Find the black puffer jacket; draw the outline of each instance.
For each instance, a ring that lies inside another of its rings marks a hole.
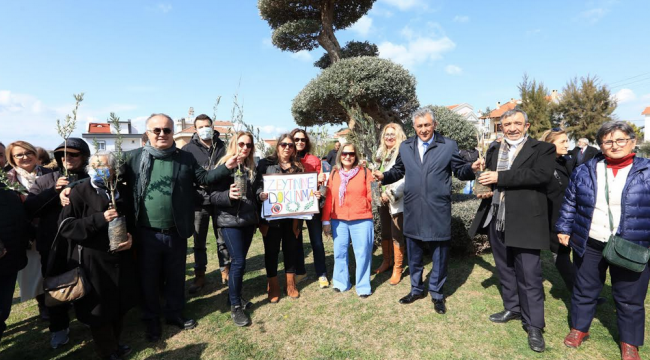
[[[13,191],[1,189],[4,185],[0,183],[0,240],[3,244],[7,252],[0,260],[0,276],[7,276],[17,272],[26,266],[27,262],[26,252],[27,244],[26,229],[28,225],[25,214],[22,202],[18,194]]]
[[[217,215],[217,226],[221,228],[224,227],[242,227],[259,224],[259,211],[252,182],[247,178],[247,184],[246,199],[233,200],[229,198],[230,185],[234,183],[234,174],[230,177],[214,186],[214,190],[210,196],[210,201],[215,207],[215,211]]]
[[[215,129],[211,148],[206,147],[201,141],[196,132],[192,137],[190,142],[183,146],[182,150],[186,151],[192,154],[200,166],[207,170],[212,170],[214,166],[225,153],[225,144],[219,137],[220,133]],[[196,194],[197,194],[196,205],[210,205],[210,195],[212,188],[195,184]]]

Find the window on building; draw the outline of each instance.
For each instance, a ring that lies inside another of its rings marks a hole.
[[[106,142],[104,141],[97,141],[97,144],[98,150],[106,150]]]

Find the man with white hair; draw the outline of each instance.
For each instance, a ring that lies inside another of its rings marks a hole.
[[[596,156],[600,152],[594,147],[589,145],[589,140],[586,138],[580,138],[577,143],[577,145],[571,152],[572,157],[576,159],[576,167],[586,162]]]

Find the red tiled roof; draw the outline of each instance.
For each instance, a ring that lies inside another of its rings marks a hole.
[[[89,126],[88,133],[95,134],[111,134],[110,124],[106,123],[90,123]]]
[[[339,137],[348,135],[350,131],[350,129],[345,129],[340,131],[335,134],[335,137]]]
[[[216,120],[213,122],[213,126],[226,126],[228,127],[233,126],[233,123],[229,121],[220,121]]]
[[[499,108],[494,110],[490,112],[489,117],[490,118],[500,118],[505,112],[514,109],[517,104],[516,100],[514,103],[509,101],[504,104],[502,104]],[[483,118],[487,118],[484,116],[480,117]]]
[[[269,139],[271,140],[264,140],[265,143],[272,147],[275,147],[277,144],[277,140],[273,139]]]
[[[648,107],[646,107],[644,111],[643,110],[642,115],[650,115],[650,106]]]
[[[460,105],[461,104],[454,104],[456,105],[445,106],[450,110],[452,110]]]
[[[216,122],[214,122],[213,128],[221,134],[223,134],[228,133],[229,129],[228,127],[217,126]],[[195,133],[196,131],[195,127],[192,125],[179,132],[182,133]],[[230,124],[232,123],[227,122]],[[225,122],[220,122],[223,123]]]

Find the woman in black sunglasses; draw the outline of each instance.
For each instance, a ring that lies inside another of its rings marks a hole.
[[[322,228],[321,213],[313,215],[312,219],[306,221],[308,231],[314,259],[314,267],[319,280],[320,289],[329,288],[329,281],[327,277],[327,270],[325,262],[325,254],[322,235]],[[309,137],[306,131],[297,127],[290,134],[294,141],[298,158],[304,167],[306,172],[314,172],[321,173],[321,162],[319,158],[311,154],[311,145]],[[298,283],[306,277],[305,261],[302,230],[300,232],[297,240],[296,257],[296,282]],[[301,223],[298,228],[302,229]]]
[[[295,283],[296,261],[296,245],[298,234],[298,219],[283,219],[268,221],[262,219],[259,226],[263,239],[265,251],[265,263],[268,285],[268,298],[271,303],[278,303],[280,295],[280,290],[277,275],[278,257],[281,245],[283,250],[286,279],[286,292],[289,297],[297,299],[300,295]],[[304,168],[301,162],[297,159],[293,137],[289,134],[282,134],[278,139],[274,153],[270,156],[260,160],[257,167],[254,185],[258,200],[262,202],[268,199],[268,193],[263,192],[263,174],[297,173],[304,172]]]

